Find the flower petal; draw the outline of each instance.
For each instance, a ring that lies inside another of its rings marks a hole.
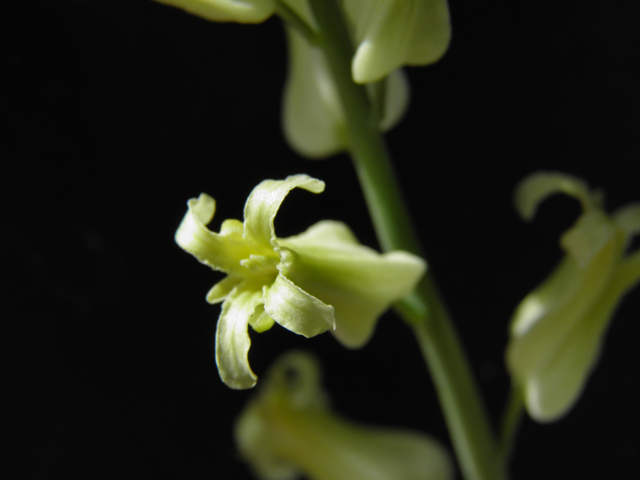
[[[180,8],[190,13],[201,17],[211,21],[220,22],[261,23],[271,16],[275,10],[275,4],[274,0],[155,0],[161,3]]]
[[[291,27],[286,27],[289,50],[289,67],[283,95],[282,112],[282,126],[285,137],[291,148],[304,157],[315,159],[331,156],[347,148],[348,144],[344,115],[337,92],[321,50],[312,46],[301,34]]]
[[[216,234],[207,229],[206,225],[212,220],[215,210],[215,199],[205,194],[201,194],[199,198],[188,200],[189,209],[175,234],[175,241],[181,248],[195,256],[198,260],[214,269],[232,274],[241,272],[240,260],[250,256],[250,250],[246,242],[238,232],[229,230],[227,235]]]
[[[572,257],[566,257],[548,279],[526,297],[515,312],[512,322],[512,337],[507,349],[507,364],[520,383],[526,384],[527,380],[547,368],[561,349],[565,348],[575,329],[582,328],[582,320],[595,305],[610,279],[619,255],[619,246],[614,242],[610,242],[586,265],[581,267]]]
[[[544,200],[550,196],[559,193],[563,193],[572,196],[581,202],[584,212],[599,206],[601,200],[599,194],[590,192],[587,184],[583,181],[573,176],[567,174],[556,172],[537,172],[528,176],[517,185],[514,195],[514,204],[518,213],[524,220],[528,221],[532,220],[535,215],[538,205]]]
[[[344,346],[356,348],[365,344],[372,335],[377,319],[390,305],[411,293],[426,270],[426,263],[420,258],[405,252],[393,252],[382,254],[356,243],[355,238],[346,225],[339,222],[325,221],[311,227],[301,235],[278,240],[281,250],[280,272],[300,288],[335,308],[336,329],[333,333]]]
[[[272,286],[264,288],[264,308],[268,315],[278,323],[292,332],[308,337],[312,337],[335,327],[334,309],[305,292],[280,274]]]
[[[428,65],[440,59],[448,47],[451,36],[448,7],[446,0],[345,0],[345,8],[348,16],[354,24],[357,47],[352,63],[352,73],[355,83],[368,83],[380,80],[403,65]]]
[[[274,220],[277,212],[282,202],[289,192],[296,187],[304,189],[314,193],[319,193],[323,191],[325,186],[324,182],[302,174],[288,177],[284,180],[265,180],[254,188],[247,200],[244,211],[244,239],[252,243],[256,255],[274,256],[275,241]]]
[[[257,378],[250,368],[248,360],[248,353],[251,341],[247,330],[250,319],[256,309],[262,302],[262,293],[259,286],[245,282],[239,285],[231,291],[222,306],[222,311],[217,325],[216,340],[216,362],[222,381],[231,388],[238,389],[246,389],[254,386]]]
[[[543,368],[527,377],[524,383],[525,400],[529,414],[538,422],[549,422],[557,420],[566,414],[580,397],[590,374],[597,362],[601,349],[604,332],[612,320],[613,314],[623,295],[615,285],[610,284],[600,298],[582,320],[566,337],[561,347],[557,349]]]

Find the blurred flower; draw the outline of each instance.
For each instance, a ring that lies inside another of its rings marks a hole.
[[[213,21],[227,22],[258,23],[279,12],[284,19],[289,45],[289,69],[283,99],[283,131],[290,146],[301,155],[310,158],[325,158],[348,148],[343,108],[322,50],[311,39],[318,30],[308,0],[155,0],[179,8]],[[409,99],[409,85],[400,69],[404,65],[426,65],[437,61],[447,50],[451,34],[447,0],[344,0],[341,4],[356,52],[352,61],[352,76],[355,83],[371,84],[368,93],[377,117],[375,121],[382,132],[391,129],[401,120],[407,108]]]
[[[560,244],[566,254],[560,263],[547,279],[524,299],[516,309],[511,325],[511,336],[506,355],[507,364],[515,380],[522,387],[527,409],[532,418],[540,422],[550,422],[562,417],[577,401],[598,358],[604,334],[618,305],[624,296],[640,279],[640,251],[624,254],[631,236],[640,233],[640,204],[629,205],[608,216],[603,209],[601,195],[597,192],[590,192],[585,183],[569,175],[544,172],[529,176],[516,189],[515,201],[517,210],[526,221],[532,219],[539,203],[550,195],[563,192],[581,201],[583,212],[574,226],[562,235]]]
[[[416,432],[355,424],[338,416],[329,409],[327,396],[321,388],[319,367],[315,358],[305,352],[291,352],[280,357],[270,369],[258,395],[247,405],[235,424],[235,438],[239,451],[261,480],[292,480],[302,475],[310,480],[447,480],[453,478],[453,468],[448,453],[436,440]]]
[[[215,200],[205,194],[188,202],[189,209],[176,233],[176,243],[203,263],[229,275],[210,289],[206,299],[210,303],[223,303],[216,334],[216,360],[222,380],[232,388],[250,388],[256,383],[256,377],[249,367],[247,356],[250,344],[247,325],[259,332],[269,329],[276,322],[295,333],[310,337],[330,330],[343,345],[354,348],[364,345],[372,335],[378,317],[393,303],[410,294],[425,271],[425,261],[406,252],[379,253],[360,244],[346,225],[333,221],[323,221],[314,225],[302,234],[282,239],[275,237],[274,218],[285,196],[296,187],[316,193],[324,191],[324,183],[305,175],[294,175],[282,181],[268,180],[262,182],[250,194],[244,209],[244,223],[234,219],[223,221],[219,234],[209,231],[205,226],[212,220],[215,210]]]
[[[319,48],[311,45],[295,28],[286,27],[287,37],[289,41],[289,69],[283,95],[283,111],[282,118],[284,134],[291,148],[301,155],[313,159],[325,158],[347,149],[349,145],[346,129],[346,119],[336,87],[323,54]],[[381,131],[391,130],[401,119],[408,108],[409,95],[409,85],[402,70],[395,70],[383,82],[384,95],[377,96],[373,88],[369,88],[369,96],[376,110],[382,113],[377,123]]]

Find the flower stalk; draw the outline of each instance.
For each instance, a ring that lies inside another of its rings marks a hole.
[[[352,45],[339,5],[333,0],[309,0],[319,31],[318,45],[323,50],[345,112],[350,153],[357,172],[379,241],[384,251],[399,249],[420,254],[421,248],[392,167],[384,140],[376,127],[375,116],[364,87],[353,82],[351,74]],[[474,379],[457,335],[433,280],[428,272],[408,304],[399,305],[398,311],[413,329],[433,378],[463,476],[469,480],[499,480],[507,478],[499,462],[496,443]]]

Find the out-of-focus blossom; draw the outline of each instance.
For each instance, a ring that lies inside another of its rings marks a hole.
[[[511,325],[511,337],[506,354],[507,365],[517,383],[523,391],[526,407],[531,417],[540,422],[554,421],[566,414],[578,399],[599,356],[604,335],[616,309],[623,297],[640,280],[640,251],[625,254],[630,238],[640,232],[640,204],[631,204],[610,215],[603,210],[601,194],[590,191],[585,183],[569,175],[543,172],[535,174],[525,179],[516,190],[515,202],[518,211],[525,220],[533,218],[538,204],[552,194],[563,193],[573,196],[581,202],[583,213],[569,230],[562,235],[560,245],[566,253],[560,263],[547,279],[524,299],[516,309]]]

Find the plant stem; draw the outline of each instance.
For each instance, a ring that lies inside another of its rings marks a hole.
[[[521,421],[524,410],[524,402],[521,390],[514,382],[511,389],[508,400],[503,413],[500,434],[499,456],[503,464],[506,468],[511,456],[515,442],[515,438]]]
[[[404,250],[421,255],[420,245],[394,173],[386,146],[377,126],[370,102],[364,87],[353,83],[351,73],[352,46],[340,8],[335,0],[310,0],[310,4],[320,31],[318,46],[323,50],[344,110],[351,154],[382,250]],[[412,299],[413,306],[403,305],[398,309],[402,316],[413,328],[434,381],[460,466],[465,478],[469,480],[504,480],[506,476],[500,465],[495,439],[493,435],[468,363],[446,309],[431,277],[427,274]]]

